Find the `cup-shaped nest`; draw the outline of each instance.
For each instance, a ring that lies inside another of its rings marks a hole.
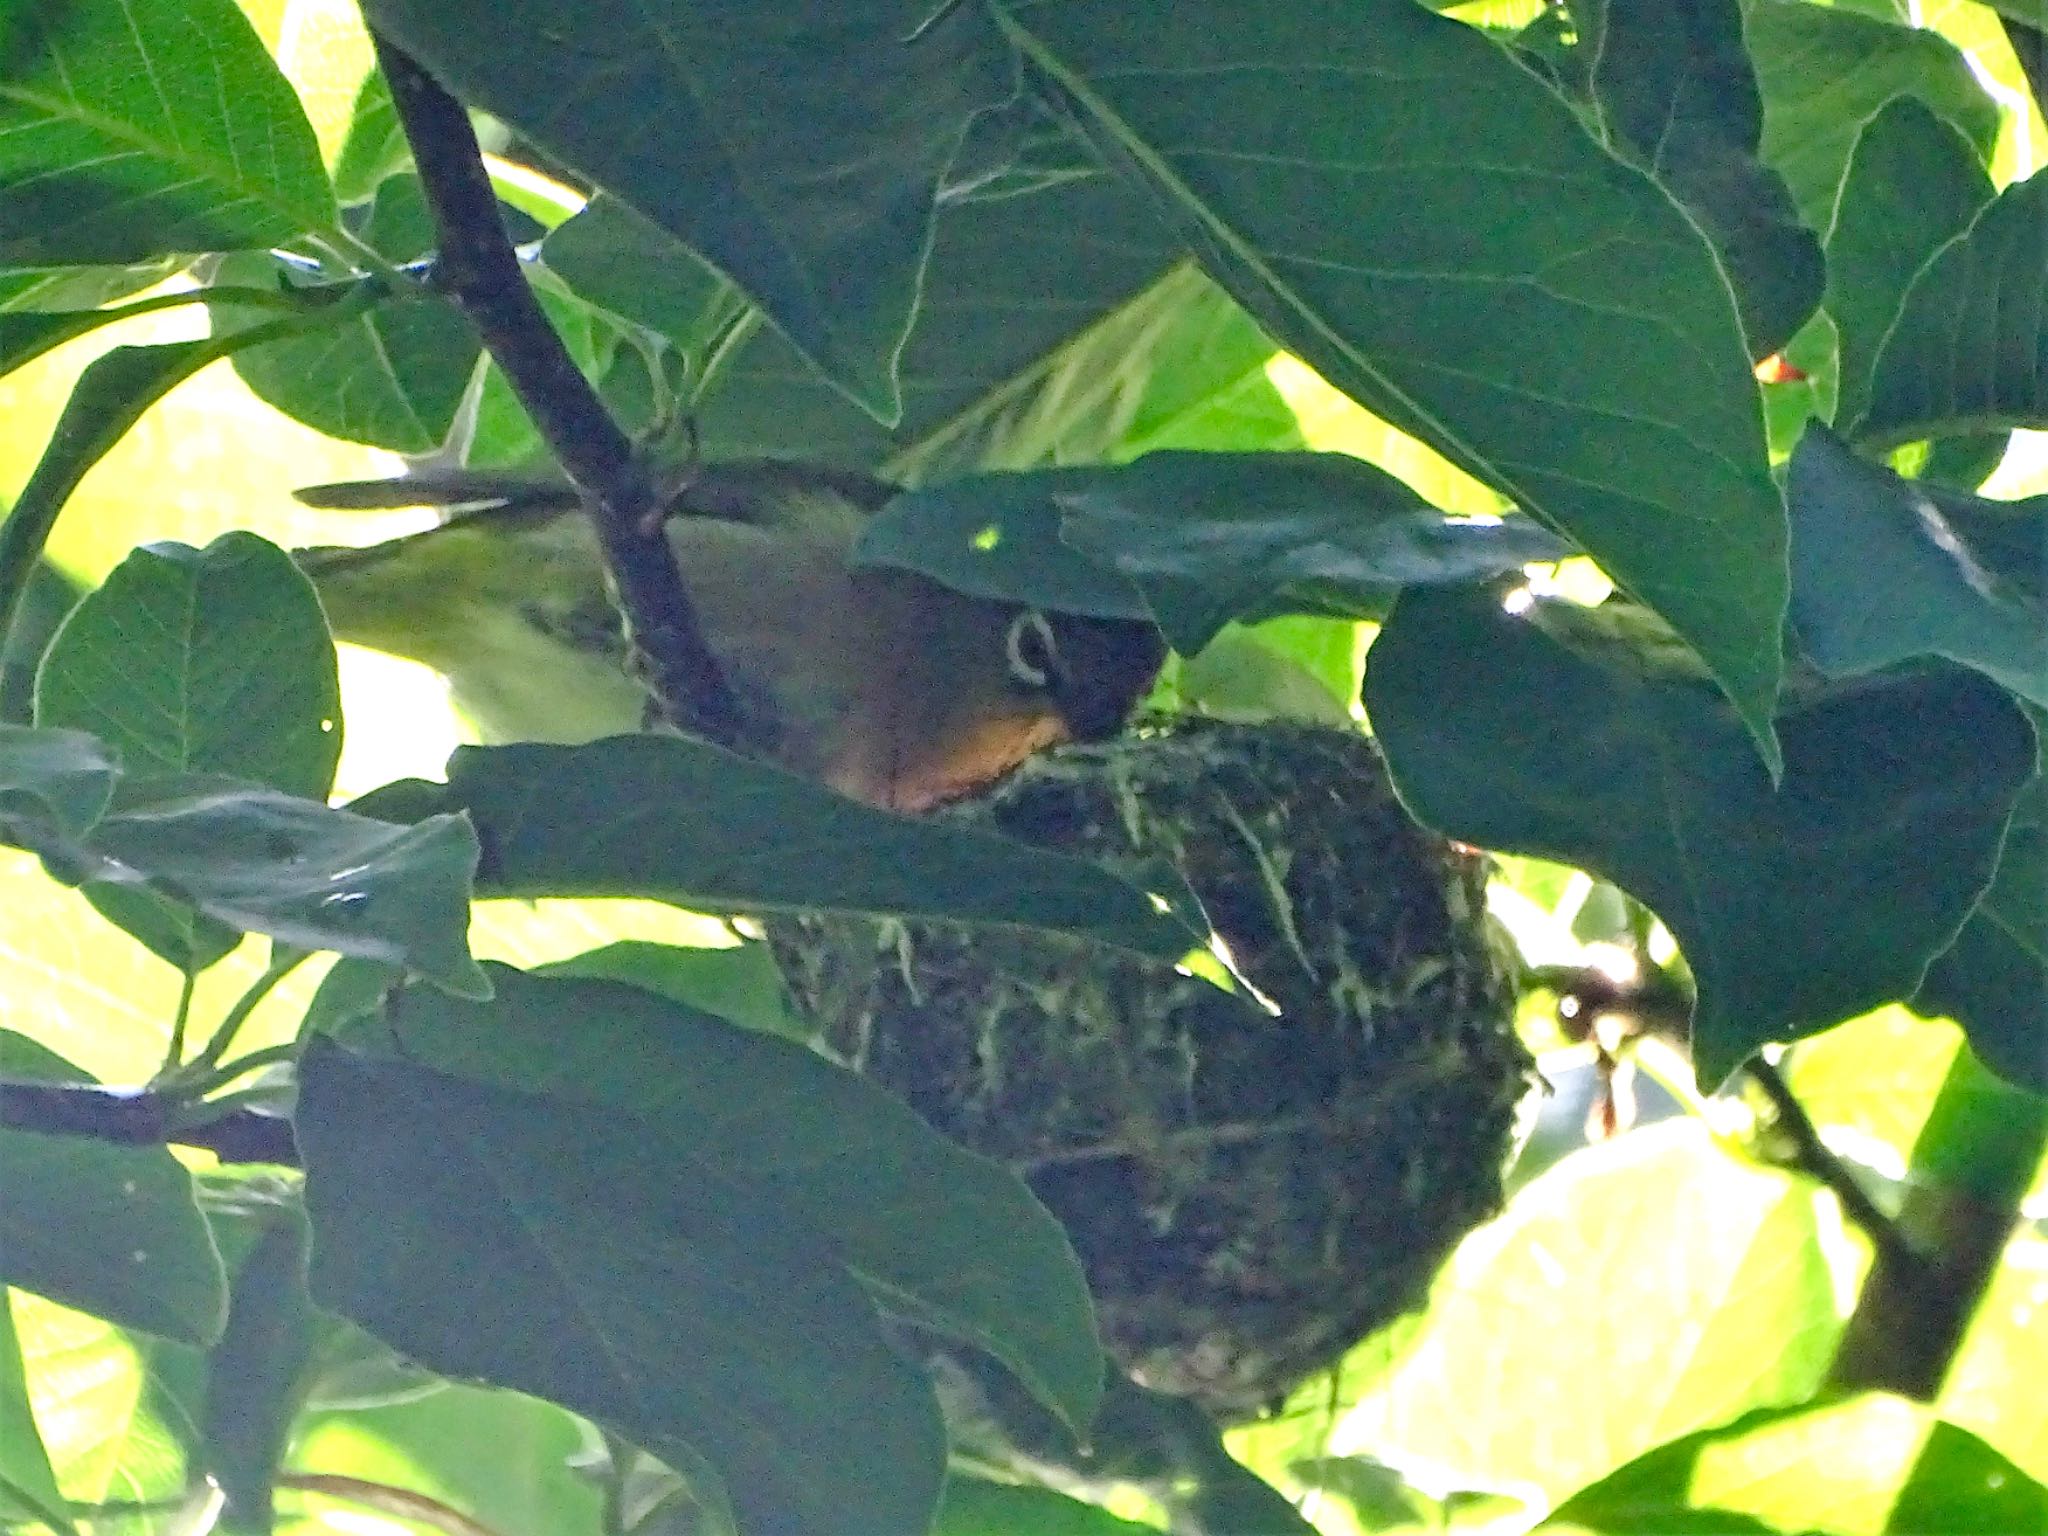
[[[1126,871],[1170,859],[1200,898],[1235,967],[1279,1012],[1172,966],[1045,934],[839,918],[778,919],[767,925],[796,995],[841,1057],[904,1097],[938,1128],[1017,1169],[1065,1225],[1088,1273],[1109,1351],[1141,1383],[1236,1418],[1259,1410],[1415,1303],[1449,1248],[1502,1203],[1501,1172],[1532,1063],[1513,1032],[1510,969],[1485,913],[1483,861],[1414,824],[1396,801],[1376,749],[1358,732],[1287,725],[1184,722],[1037,757],[988,794],[945,813]]]

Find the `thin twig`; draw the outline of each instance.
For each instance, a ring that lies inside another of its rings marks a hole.
[[[412,1490],[344,1475],[302,1473],[281,1475],[277,1480],[278,1488],[320,1494],[441,1530],[449,1536],[498,1536],[491,1528],[439,1500]]]
[[[1772,1103],[1777,1128],[1792,1142],[1794,1164],[1834,1193],[1848,1218],[1866,1234],[1880,1253],[1903,1259],[1904,1243],[1895,1223],[1879,1208],[1844,1162],[1824,1144],[1813,1122],[1776,1066],[1755,1054],[1746,1061],[1743,1069]]]
[[[634,644],[660,709],[672,722],[726,746],[744,744],[745,718],[702,632],[665,533],[661,490],[643,459],[609,414],[546,319],[524,277],[502,222],[476,137],[462,105],[389,39],[373,35],[375,50],[412,152],[437,233],[437,284],[470,319],[557,461],[586,501]]]

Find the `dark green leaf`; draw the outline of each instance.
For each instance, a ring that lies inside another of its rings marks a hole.
[[[83,732],[36,729],[0,723],[0,825],[22,815],[47,824],[56,835],[66,838],[80,838],[101,818],[110,803],[119,773],[118,759],[101,742]]]
[[[476,836],[455,817],[434,817],[413,826],[395,826],[242,782],[191,776],[161,776],[125,782],[116,807],[92,830],[88,850],[119,862],[100,878],[139,880],[223,922],[301,947],[390,961],[458,992],[480,995],[485,984],[466,948],[470,882],[477,858]]]
[[[1556,535],[1526,519],[1503,523],[1446,518],[1391,474],[1342,454],[1154,453],[1123,469],[1094,475],[1072,489],[1055,488],[1055,498],[1067,511],[1061,531],[1069,544],[1119,570],[1139,586],[1173,647],[1188,656],[1203,648],[1228,619],[1277,610],[1381,612],[1399,586],[1476,580],[1562,557],[1571,551]]]
[[[522,46],[505,48],[492,33],[503,21],[495,6],[439,0],[375,0],[368,16],[466,99],[512,124],[541,147],[701,252],[746,291],[791,341],[853,399],[885,422],[901,413],[896,362],[912,318],[940,183],[972,115],[1005,99],[1015,87],[998,39],[980,6],[951,6],[911,44],[904,41],[933,10],[916,0],[849,8],[823,0],[785,0],[709,10],[547,0],[521,8]]]
[[[1793,526],[1793,622],[1803,645],[1825,673],[1836,676],[1874,671],[1916,656],[1941,656],[1971,667],[2037,704],[2048,708],[2048,571],[2048,496],[2021,503],[1998,503],[1909,481],[1858,457],[1836,437],[1816,424],[1806,433],[1791,461],[1786,493]],[[2032,549],[2014,579],[2000,571],[2001,547],[1980,555],[1975,536],[1980,529]]]
[[[282,550],[251,533],[229,533],[202,551],[172,542],[136,549],[64,622],[43,662],[37,684],[37,724],[91,731],[118,751],[129,773],[219,773],[253,780],[302,797],[325,797],[340,750],[340,696],[334,651],[312,585]]]
[[[794,1039],[808,1039],[812,1028],[796,1011],[785,981],[766,943],[749,942],[722,949],[694,948],[643,941],[621,941],[542,968],[543,975],[622,982],[657,994],[669,1000],[753,1030]]]
[[[1061,1227],[1014,1174],[936,1133],[900,1100],[800,1045],[742,1029],[634,987],[492,968],[493,1000],[475,1006],[432,995],[398,994],[380,1017],[358,1016],[343,1038],[473,1082],[532,1093],[599,1118],[631,1116],[648,1160],[678,1179],[732,1185],[813,1234],[888,1307],[978,1345],[998,1358],[1076,1429],[1086,1426],[1102,1389],[1103,1365],[1083,1273]]]
[[[1730,1425],[1686,1436],[1649,1452],[1562,1502],[1543,1529],[1606,1536],[1766,1536],[1794,1530],[1822,1535],[1871,1529],[1866,1514],[1888,1508],[1882,1529],[1897,1536],[2004,1536],[2040,1528],[2048,1518],[2048,1491],[1975,1435],[1935,1418],[1933,1409],[1879,1393],[1819,1405],[1754,1412]]]
[[[708,346],[738,321],[746,306],[733,287],[677,238],[613,197],[601,196],[548,234],[540,252],[546,265],[581,298],[671,340],[700,369]]]
[[[77,1529],[57,1481],[33,1414],[18,1336],[4,1294],[0,1291],[0,1425],[7,1429],[0,1437],[0,1520],[10,1519],[18,1509],[29,1522],[40,1521],[54,1531],[76,1536]]]
[[[978,475],[906,493],[894,499],[866,525],[855,547],[857,564],[899,566],[923,572],[957,591],[1043,606],[1063,612],[1118,618],[1144,618],[1149,610],[1137,588],[1102,563],[1080,552],[1062,537],[1060,499],[1119,472],[1110,469],[1072,468]]]
[[[1999,130],[2002,115],[1955,44],[1933,31],[1855,13],[1852,9],[1773,0],[1756,0],[1748,9],[1745,28],[1765,106],[1762,150],[1765,161],[1783,174],[1804,220],[1813,229],[1830,227],[1845,167],[1861,130],[1895,97],[1914,97],[1958,129],[1976,146],[1980,159],[1988,159]]]
[[[831,388],[776,334],[763,328],[735,351],[699,412],[707,452],[713,457],[799,455],[921,481],[980,470],[1121,459],[1155,446],[1294,447],[1301,441],[1294,417],[1263,371],[1275,349],[1243,312],[1200,274],[1180,265],[1179,250],[1144,203],[1099,173],[1029,193],[944,205],[916,322],[903,361],[905,413],[895,432],[885,431]]]
[[[708,1176],[678,1179],[638,1123],[594,1105],[488,1088],[398,1061],[369,1062],[317,1042],[305,1054],[297,1129],[307,1158],[313,1294],[434,1369],[520,1388],[611,1424],[656,1454],[713,1465],[746,1532],[777,1536],[896,1536],[923,1528],[938,1494],[944,1442],[927,1383],[883,1338],[865,1294],[832,1263],[830,1244],[769,1200]],[[450,1274],[489,1275],[488,1287],[450,1286]]]
[[[1916,989],[1930,959],[1951,941],[1989,879],[2015,794],[2034,769],[2035,745],[2027,720],[2002,691],[1961,669],[1857,679],[1797,701],[1779,721],[1788,766],[1776,791],[1744,743],[1739,723],[1695,682],[1647,674],[1624,653],[1601,661],[1570,647],[1480,592],[1419,590],[1404,595],[1370,656],[1365,699],[1403,800],[1423,821],[1462,841],[1564,861],[1615,882],[1653,908],[1675,934],[1698,983],[1693,1046],[1703,1080],[1717,1081],[1761,1043],[1831,1024]]]
[[[166,1148],[116,1144],[80,1135],[45,1134],[0,1126],[0,1279],[124,1326],[189,1344],[208,1345],[220,1337],[228,1304],[222,1264],[195,1201],[190,1174]],[[90,1081],[72,1065],[21,1035],[0,1034],[0,1075],[15,1080],[84,1083]]]
[[[1818,239],[1801,221],[1782,176],[1757,160],[1764,113],[1757,82],[1745,45],[1740,0],[1599,0],[1574,12],[1581,20],[1580,46],[1593,55],[1591,89],[1610,137],[1656,177],[1696,216],[1722,256],[1754,358],[1768,356],[1781,348],[1817,307],[1825,276]]]
[[[366,309],[336,314],[331,325],[235,353],[235,371],[261,399],[328,435],[412,454],[430,451],[444,442],[473,378],[482,349],[475,332],[451,300],[410,285]],[[414,261],[433,247],[432,230],[418,177],[405,173],[380,180],[360,233],[362,238],[393,262]],[[295,269],[264,256],[248,255],[223,261],[218,276],[223,282],[273,286],[294,281]],[[215,310],[215,334],[233,335],[244,323],[235,312]]]
[[[2041,272],[2048,263],[2048,174],[2007,187],[1979,213],[1967,230],[1927,263],[1906,293],[1899,315],[1885,337],[1872,371],[1868,410],[1843,428],[1854,440],[1886,446],[1915,438],[2048,424],[2048,312],[2040,305]]]
[[[2048,1094],[2048,900],[2048,825],[2018,813],[2008,831],[1994,880],[1952,946],[1933,961],[1913,1005],[1923,1013],[1948,1015],[1962,1024],[1978,1057],[2005,1079]],[[2048,796],[2037,777],[2031,798],[2038,803]]]
[[[60,4],[16,4],[0,20],[0,266],[126,263],[162,255],[267,247],[334,224],[334,204],[311,127],[249,22],[230,0],[69,0]]]
[[[1207,928],[1180,891],[1144,892],[1095,865],[978,832],[869,809],[803,779],[694,741],[653,735],[612,738],[582,746],[521,745],[457,750],[446,787],[427,786],[406,813],[463,812],[490,851],[479,873],[480,888],[499,895],[644,896],[703,911],[834,910],[1043,929],[1162,958],[1177,958],[1207,940]]]
[[[1223,285],[1265,327],[1339,388],[1452,459],[1576,542],[1705,657],[1769,757],[1785,601],[1783,509],[1767,474],[1757,390],[1731,296],[1707,240],[1656,184],[1595,144],[1562,100],[1481,33],[1400,0],[1300,0],[1254,7],[1209,0],[1177,7],[1171,28],[1119,4],[1015,5],[1004,22],[1042,92],[1058,102],[1112,167],[1147,190]]]
[[[237,1530],[270,1529],[272,1487],[308,1386],[317,1318],[306,1289],[308,1230],[303,1212],[294,1203],[278,1202],[252,1222],[246,1252],[234,1266],[226,1331],[209,1355],[201,1435],[208,1470],[224,1491]]]
[[[1049,1488],[996,1483],[956,1473],[948,1478],[931,1536],[1156,1536],[1156,1528],[1124,1520],[1097,1506],[1081,1502]]]
[[[1849,161],[1827,241],[1828,290],[1826,304],[1838,331],[1840,351],[1837,420],[1849,424],[1862,418],[1869,405],[1872,372],[1914,280],[1947,242],[1964,232],[1995,192],[1974,146],[1958,129],[1913,97],[1902,97],[1892,102],[1861,132]]]

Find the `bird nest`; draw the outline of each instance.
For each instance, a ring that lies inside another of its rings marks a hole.
[[[839,1056],[904,1097],[938,1128],[1017,1169],[1064,1224],[1087,1270],[1109,1351],[1140,1383],[1237,1418],[1259,1410],[1410,1306],[1457,1239],[1501,1205],[1501,1170],[1532,1063],[1513,1033],[1510,973],[1485,915],[1483,861],[1416,826],[1396,802],[1376,749],[1359,733],[1324,728],[1184,722],[1039,756],[988,794],[944,814],[1132,872],[1166,857],[1187,877],[1239,970],[1279,1012],[1174,967],[1044,934],[843,918],[774,919],[767,927],[796,994]]]

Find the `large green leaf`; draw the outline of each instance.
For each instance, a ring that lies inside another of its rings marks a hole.
[[[737,323],[746,306],[732,285],[678,239],[616,198],[602,195],[546,235],[540,254],[547,267],[581,298],[671,340],[695,367],[701,369],[710,345]]]
[[[171,542],[138,548],[67,617],[37,673],[37,724],[90,731],[117,750],[129,773],[220,773],[250,779],[302,797],[325,797],[341,747],[339,684],[334,653],[312,585],[282,550],[253,534],[231,532],[202,551]]]
[[[228,1300],[222,1264],[194,1198],[191,1175],[166,1148],[116,1144],[81,1135],[44,1134],[0,1125],[0,1279],[123,1325],[186,1343],[205,1345],[220,1337]],[[20,1035],[0,1033],[0,1077],[60,1084],[86,1082],[70,1064]]]
[[[327,435],[403,452],[426,453],[444,442],[475,374],[482,347],[474,330],[452,301],[421,286],[405,285],[372,306],[336,314],[332,324],[234,353],[235,371],[259,398]],[[418,259],[432,251],[435,237],[418,177],[404,173],[382,179],[368,208],[350,212],[363,241],[397,264]],[[298,268],[252,253],[220,263],[217,281],[289,288],[302,281]],[[247,326],[241,314],[215,308],[215,333],[229,335]]]
[[[1817,306],[1825,275],[1817,237],[1801,221],[1782,176],[1757,159],[1763,116],[1761,96],[1745,44],[1739,0],[1597,0],[1573,12],[1581,27],[1580,47],[1592,55],[1590,90],[1609,134],[1695,214],[1722,256],[1753,356],[1766,357],[1782,347]]]
[[[1629,649],[1601,658],[1568,644],[1480,592],[1423,590],[1405,594],[1371,654],[1365,700],[1404,803],[1425,822],[1462,841],[1555,859],[1612,880],[1653,908],[1677,937],[1698,984],[1693,1050],[1703,1081],[1718,1081],[1756,1047],[1913,995],[1932,957],[1951,942],[1990,878],[2015,795],[2034,769],[2036,747],[2028,721],[2003,691],[1958,668],[1835,683],[1793,703],[1779,723],[1788,766],[1776,789],[1746,747],[1739,722],[1694,680],[1657,676]],[[1552,623],[1584,611],[1558,609]]]
[[[1836,7],[1791,0],[1754,0],[1747,10],[1745,31],[1765,104],[1762,156],[1784,176],[1805,221],[1816,230],[1830,227],[1846,163],[1863,128],[1895,97],[1913,97],[1961,131],[1986,160],[1999,133],[2001,114],[1961,51],[1937,33]]]
[[[495,1088],[533,1093],[599,1117],[631,1116],[651,1161],[670,1178],[733,1184],[808,1229],[888,1307],[975,1344],[1001,1361],[1079,1432],[1101,1395],[1104,1368],[1084,1277],[1062,1228],[1015,1174],[937,1134],[897,1098],[796,1043],[744,1030],[635,987],[558,975],[541,977],[493,965],[491,1002],[471,1005],[429,994],[397,994],[379,1016],[355,1015],[345,1037],[360,1049],[394,1051],[416,1064]]]
[[[1805,1401],[1824,1378],[1841,1325],[1824,1228],[1809,1186],[1727,1150],[1700,1119],[1686,1118],[1645,1128],[1570,1155],[1519,1191],[1502,1218],[1469,1238],[1437,1278],[1427,1308],[1390,1369],[1369,1384],[1341,1423],[1332,1450],[1366,1450],[1398,1466],[1454,1469],[1491,1486],[1560,1498],[1657,1445],[1762,1405]],[[1628,1276],[1627,1304],[1618,1306],[1614,1286]]]
[[[1348,394],[1489,482],[1583,548],[1705,657],[1769,756],[1785,594],[1783,509],[1768,477],[1758,396],[1732,298],[1706,238],[1656,184],[1594,143],[1565,102],[1478,31],[1398,0],[1299,0],[1253,7],[1213,0],[1177,7],[1172,28],[1119,4],[1013,5],[1003,15],[1039,91],[1060,104],[1107,162],[1150,194],[1221,283],[1277,338]]]
[[[267,247],[333,224],[335,209],[311,127],[254,31],[231,0],[68,0],[57,4],[13,4],[0,17],[0,265],[28,267],[138,261],[162,255]]]
[[[1974,146],[1958,129],[1913,97],[1902,97],[1888,104],[1857,138],[1827,236],[1828,285],[1826,303],[1840,339],[1837,419],[1846,424],[1860,420],[1869,407],[1872,372],[1914,280],[1946,243],[1964,232],[1995,192]]]
[[[864,1292],[833,1262],[830,1243],[772,1200],[696,1167],[686,1179],[662,1161],[643,1124],[594,1104],[482,1086],[398,1060],[370,1061],[318,1042],[305,1053],[296,1130],[307,1158],[313,1295],[436,1370],[517,1387],[612,1424],[640,1444],[686,1469],[701,1457],[718,1472],[744,1532],[773,1536],[895,1536],[924,1527],[937,1496],[945,1452],[936,1410],[922,1376],[886,1342]],[[489,1276],[488,1286],[450,1283],[461,1274]]]
[[[1868,407],[1858,419],[1843,419],[1843,430],[1855,439],[1885,446],[1913,438],[2048,424],[2048,312],[2040,305],[2041,273],[2048,260],[2048,175],[2039,174],[2007,187],[1918,274],[1885,338],[1872,370]]]
[[[1097,866],[979,832],[872,810],[803,779],[694,740],[649,735],[613,738],[577,747],[538,745],[460,749],[450,762],[448,785],[394,785],[406,798],[365,802],[380,814],[464,813],[488,850],[478,878],[485,895],[650,896],[701,911],[835,910],[1043,929],[1162,958],[1178,958],[1207,940],[1207,927],[1174,881],[1157,893],[1141,890]]]
[[[2048,495],[2019,503],[1995,502],[1907,480],[1858,456],[1819,425],[1810,428],[1793,454],[1786,488],[1793,529],[1793,622],[1804,647],[1824,671],[1835,676],[1873,671],[1916,656],[1941,656],[1972,667],[2035,704],[2048,706]]]
[[[35,729],[0,723],[0,834],[20,846],[23,840],[14,823],[20,821],[29,827],[48,826],[58,838],[80,838],[99,820],[110,804],[120,771],[117,757],[95,738],[79,731]]]
[[[503,46],[499,8],[471,0],[372,0],[369,18],[466,99],[514,125],[543,148],[702,253],[748,293],[798,349],[879,420],[893,421],[901,411],[896,361],[911,322],[941,181],[972,115],[1010,96],[1015,84],[994,31],[980,6],[949,6],[928,26],[934,8],[907,0],[848,8],[825,0],[654,9],[622,0],[596,4],[546,0],[521,7],[521,46]]]
[[[813,1029],[798,1013],[785,980],[766,942],[751,941],[725,948],[697,948],[638,940],[622,940],[540,968],[547,975],[621,982],[654,993],[686,1007],[753,1030],[794,1039],[809,1039]]]
[[[4,1290],[0,1288],[0,1424],[8,1431],[0,1436],[0,1520],[15,1518],[42,1522],[52,1530],[76,1536],[76,1530],[33,1415],[20,1344]]]
[[[241,781],[193,775],[162,775],[124,781],[113,809],[91,830],[84,856],[112,861],[90,869],[97,878],[146,885],[236,929],[261,932],[290,945],[392,962],[459,992],[481,996],[487,985],[469,954],[466,937],[471,880],[478,856],[475,832],[456,816],[433,817],[411,826],[396,826]]]
[[[1797,1531],[1818,1536],[2001,1536],[2048,1526],[2048,1491],[1971,1432],[1940,1421],[1932,1408],[1880,1393],[1809,1407],[1760,1411],[1727,1426],[1687,1436],[1653,1450],[1564,1501],[1540,1530],[1599,1536],[1723,1536]]]
[[[1150,1536],[1157,1528],[1122,1519],[1097,1506],[1084,1503],[1048,1488],[1001,1483],[956,1473],[948,1477],[931,1536],[1077,1536]]]

